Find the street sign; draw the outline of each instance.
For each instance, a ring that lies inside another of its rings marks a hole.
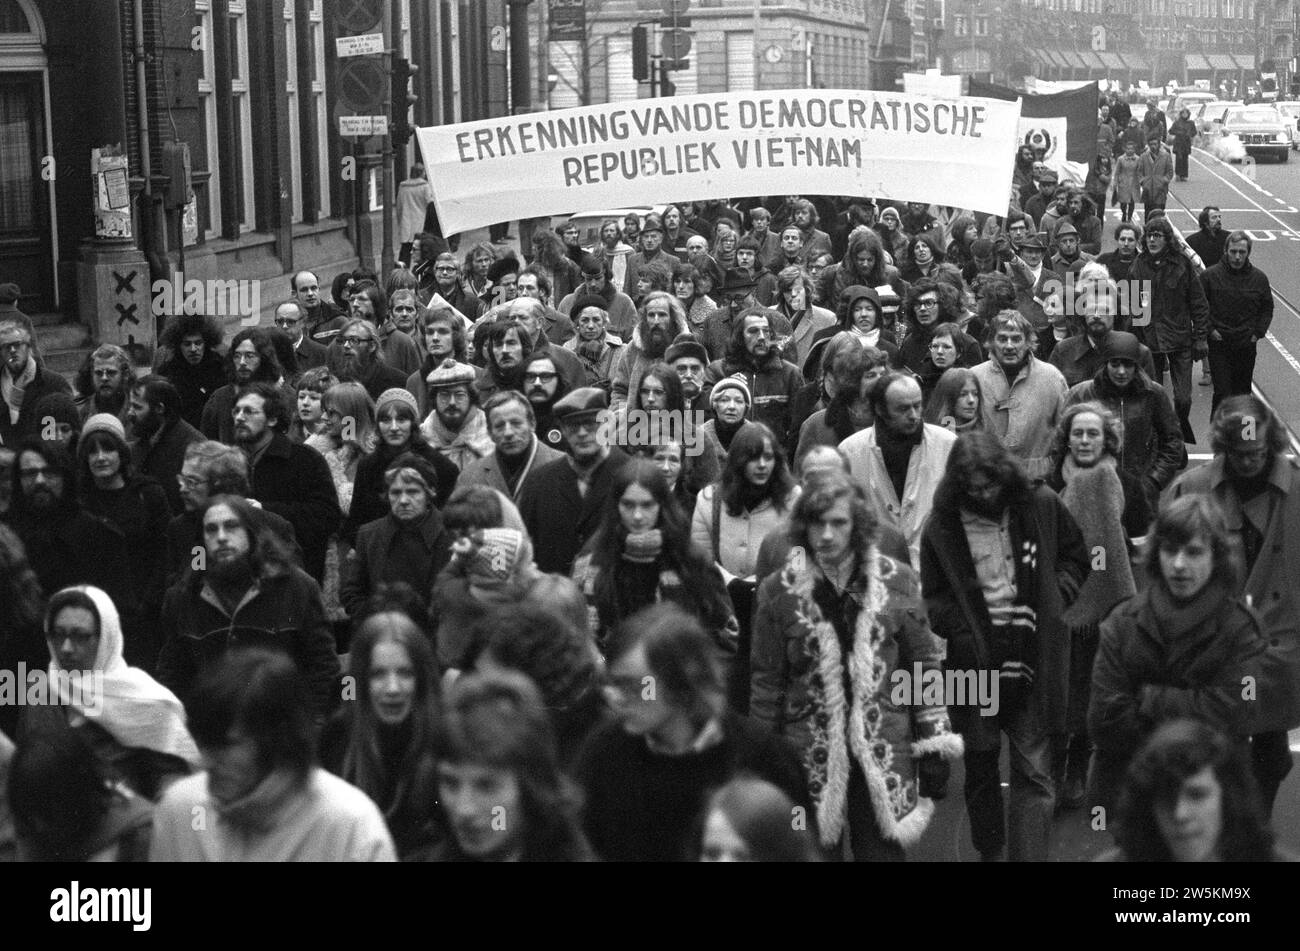
[[[385,135],[388,131],[388,117],[383,115],[373,116],[339,116],[340,135],[346,137],[362,137],[376,135]]]
[[[341,36],[336,38],[336,53],[339,58],[375,54],[384,52],[384,37],[382,33],[357,36]]]
[[[585,41],[586,33],[585,0],[551,0],[549,32],[548,37],[549,41]]]
[[[388,77],[381,59],[349,58],[339,63],[338,102],[348,112],[370,114],[384,108],[387,98]]]
[[[692,46],[691,36],[685,31],[678,29],[663,30],[661,42],[661,51],[664,57],[671,60],[680,60],[686,57],[690,51]]]
[[[691,0],[663,0],[663,10],[666,16],[670,17],[683,15],[689,9]]]

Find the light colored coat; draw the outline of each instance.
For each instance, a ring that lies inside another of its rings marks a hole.
[[[981,409],[985,428],[997,436],[1008,450],[1022,461],[1031,480],[1046,478],[1053,469],[1051,457],[1056,431],[1065,403],[1068,387],[1058,368],[1032,355],[1013,382],[1009,382],[999,363],[989,359],[971,370],[981,390]]]
[[[832,311],[819,306],[811,305],[805,315],[784,343],[782,357],[798,367],[803,367],[811,349],[814,337],[821,331],[836,323],[836,316]]]
[[[902,501],[898,498],[878,444],[875,426],[871,426],[852,435],[839,444],[840,451],[847,457],[853,478],[861,483],[881,520],[901,533],[907,541],[913,564],[919,564],[922,534],[933,505],[934,494],[945,472],[950,452],[957,437],[945,428],[926,423],[921,442],[910,457]]]
[[[779,510],[771,500],[766,501],[751,511],[743,511],[738,517],[728,514],[725,504],[721,504],[718,518],[719,540],[717,562],[727,583],[736,578],[753,580],[760,547],[764,538],[771,532],[784,526],[801,490],[797,484],[787,499],[783,510]],[[720,482],[702,488],[698,494],[692,520],[691,533],[692,542],[706,552],[714,553],[713,499],[715,493],[721,490]]]

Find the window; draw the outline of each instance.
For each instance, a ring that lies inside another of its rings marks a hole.
[[[201,70],[198,80],[200,111],[204,131],[206,164],[209,175],[204,198],[207,210],[207,225],[205,232],[208,238],[221,234],[221,208],[220,204],[221,168],[218,145],[218,131],[217,112],[213,82],[214,72],[214,52],[213,17],[210,0],[196,0],[195,11],[199,18],[201,44]]]
[[[975,36],[988,36],[988,18],[985,16],[975,16]]]
[[[968,35],[967,20],[965,16],[961,15],[954,16],[954,36],[963,37]]]
[[[249,88],[248,19],[245,0],[229,0],[227,30],[227,41],[229,45],[230,80],[233,139],[231,145],[235,166],[232,170],[232,184],[238,196],[237,210],[241,233],[251,230],[256,221],[251,106]]]
[[[325,83],[325,43],[323,17],[324,0],[310,0],[308,37],[309,45],[305,53],[311,70],[310,91],[311,103],[316,115],[316,142],[319,188],[318,205],[320,217],[329,217],[331,208],[329,184],[330,176],[329,145],[329,119],[326,106]]]
[[[289,134],[290,156],[290,183],[292,207],[290,211],[290,222],[301,223],[303,216],[302,161],[301,126],[299,112],[299,97],[297,77],[298,62],[295,23],[294,0],[283,0],[283,17],[285,21],[286,53],[286,114]]]

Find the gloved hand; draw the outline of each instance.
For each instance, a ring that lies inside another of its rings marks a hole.
[[[920,757],[917,763],[918,787],[921,796],[937,800],[945,799],[951,770],[949,763],[937,753],[927,753]]]
[[[1208,355],[1208,346],[1207,342],[1203,340],[1199,340],[1194,342],[1192,346],[1192,357],[1193,361],[1199,361],[1205,359]]]

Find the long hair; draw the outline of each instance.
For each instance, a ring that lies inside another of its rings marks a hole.
[[[608,660],[612,664],[638,646],[644,647],[647,665],[663,697],[671,707],[682,712],[693,725],[700,727],[723,713],[726,705],[726,693],[717,651],[698,619],[667,603],[660,603],[645,608],[624,620],[615,630],[608,646]]]
[[[390,818],[399,813],[427,810],[436,798],[436,778],[433,754],[433,733],[438,715],[438,670],[430,640],[410,618],[403,614],[389,611],[371,615],[359,625],[351,643],[349,672],[356,690],[349,737],[343,759],[341,777],[370,796]],[[402,747],[393,776],[389,774],[381,744],[382,725],[375,714],[370,675],[376,647],[389,642],[405,649],[415,677],[415,693],[407,720],[402,726]]]
[[[247,534],[251,545],[249,556],[251,566],[256,576],[266,571],[281,572],[287,571],[295,562],[286,542],[266,525],[262,511],[243,497],[229,494],[212,496],[204,507],[200,522],[212,508],[218,505],[226,505],[231,509]],[[192,568],[186,570],[192,573]]]
[[[77,477],[78,470],[75,458],[60,443],[42,440],[37,434],[24,438],[17,448],[17,453],[12,467],[11,478],[10,516],[29,517],[35,514],[22,487],[20,468],[22,454],[31,452],[39,455],[52,471],[63,477],[63,491],[56,507],[62,515],[72,512],[78,508]]]
[[[1256,862],[1272,860],[1272,838],[1260,802],[1252,770],[1241,751],[1231,740],[1203,722],[1178,718],[1159,727],[1130,762],[1121,796],[1115,838],[1128,861],[1168,862],[1174,860],[1157,820],[1157,808],[1173,809],[1185,781],[1209,767],[1222,790],[1221,830],[1218,845],[1220,859],[1227,862]]]
[[[852,520],[850,548],[859,555],[866,553],[877,536],[878,519],[867,498],[864,489],[843,470],[819,469],[805,475],[803,489],[790,514],[787,537],[796,550],[812,551],[811,537],[817,521],[839,501],[848,499]]]
[[[923,416],[924,422],[936,425],[945,425],[944,418],[955,418],[955,404],[966,384],[975,379],[972,369],[961,367],[950,367],[941,375],[926,405]],[[977,430],[983,427],[982,406],[977,405],[975,416],[972,426]],[[982,395],[977,383],[976,388],[977,398],[982,402]]]
[[[1091,401],[1071,405],[1063,412],[1055,435],[1053,457],[1058,460],[1064,460],[1068,454],[1069,436],[1075,418],[1084,413],[1092,413],[1098,416],[1102,423],[1104,451],[1114,458],[1118,458],[1121,440],[1118,418],[1100,402]]]
[[[202,314],[182,314],[169,316],[159,336],[159,346],[167,351],[167,356],[160,365],[160,369],[177,360],[183,361],[180,351],[181,343],[185,337],[197,334],[202,336],[205,347],[205,354],[212,352],[222,343],[223,335],[220,325],[214,317]]]
[[[883,243],[878,233],[868,228],[855,231],[848,241],[847,259],[852,272],[853,280],[849,283],[860,283],[873,288],[886,283],[885,257]],[[857,263],[857,256],[864,250],[874,251],[875,263],[867,273],[860,272]]]
[[[265,774],[277,768],[291,772],[300,783],[305,782],[315,762],[315,733],[312,710],[303,676],[287,653],[260,648],[236,648],[217,659],[200,674],[187,705],[189,729],[200,749],[226,747],[230,733],[237,728],[255,742],[259,767]]]
[[[793,801],[780,789],[768,781],[749,775],[741,775],[733,779],[714,793],[701,817],[705,822],[714,812],[721,813],[730,827],[745,844],[751,861],[762,862],[820,862],[821,858],[816,842],[816,834],[806,823],[799,829],[792,820],[796,807]]]
[[[749,482],[744,471],[747,464],[762,455],[765,445],[769,446],[775,458],[774,467],[762,494],[762,500],[770,501],[778,512],[785,513],[790,494],[796,483],[789,469],[783,448],[770,428],[761,422],[744,422],[733,438],[727,453],[719,489],[726,512],[733,517],[740,517],[746,510],[745,496]]]
[[[555,271],[563,266],[563,261],[567,260],[567,248],[561,237],[552,230],[538,228],[533,234],[532,241],[534,253],[534,261],[549,270]]]
[[[356,382],[341,382],[329,387],[322,396],[322,410],[335,409],[345,421],[343,444],[349,446],[359,454],[372,452],[378,440],[378,432],[375,420],[375,404],[363,385]],[[349,420],[353,421],[351,427],[345,424]]]
[[[1230,591],[1235,591],[1243,578],[1244,570],[1240,553],[1227,526],[1223,511],[1218,502],[1211,495],[1192,494],[1182,496],[1161,507],[1154,522],[1146,548],[1144,568],[1151,584],[1165,584],[1160,562],[1160,550],[1177,549],[1198,538],[1204,538],[1210,543],[1214,565],[1211,577],[1219,581]]]
[[[452,354],[455,360],[460,363],[468,362],[467,351],[467,340],[464,325],[449,308],[439,307],[428,310],[421,326],[422,333],[426,338],[422,341],[427,354],[428,346],[427,338],[435,324],[450,327],[452,335]]]
[[[1004,499],[1011,500],[1027,496],[1031,490],[1031,485],[1019,460],[1005,448],[994,434],[985,430],[960,434],[951,451],[945,472],[936,490],[932,509],[936,511],[957,511],[967,497],[970,477],[978,472],[1004,488]]]
[[[446,696],[442,716],[434,730],[434,751],[439,761],[454,764],[475,764],[510,772],[519,786],[523,812],[523,860],[583,859],[587,850],[578,822],[579,795],[559,770],[555,734],[537,688],[524,676],[509,670],[487,674],[467,674],[456,680]]]
[[[661,360],[651,365],[643,374],[641,378],[642,384],[648,378],[652,377],[662,383],[665,391],[665,407],[668,411],[681,412],[685,409],[685,399],[677,373]],[[636,394],[629,394],[629,403],[632,408],[641,409],[641,403],[639,389]]]
[[[265,329],[256,327],[240,330],[232,339],[225,357],[227,380],[233,382],[235,378],[234,369],[234,355],[237,348],[246,340],[252,341],[260,361],[259,366],[252,376],[250,382],[260,382],[277,383],[283,373],[272,339]]]
[[[490,611],[486,619],[490,629],[483,641],[487,652],[495,664],[516,670],[528,676],[538,687],[548,708],[560,711],[575,706],[597,687],[600,677],[600,661],[584,624],[578,628],[548,603],[540,603],[530,597],[522,603]]]
[[[1245,442],[1262,441],[1269,447],[1275,457],[1284,454],[1287,448],[1286,434],[1281,422],[1269,407],[1252,394],[1229,396],[1218,405],[1211,422],[1211,447],[1215,454],[1223,454]],[[1244,438],[1249,433],[1255,434],[1255,440],[1248,440]]]

